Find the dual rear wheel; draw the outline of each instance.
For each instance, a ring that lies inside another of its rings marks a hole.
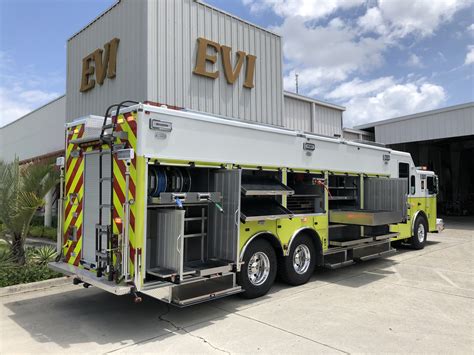
[[[243,256],[244,263],[238,276],[238,282],[245,291],[241,295],[246,298],[256,298],[264,295],[269,291],[273,284],[278,273],[282,280],[291,285],[300,285],[306,283],[310,278],[314,271],[316,263],[316,250],[310,236],[301,233],[292,243],[288,256],[278,258],[272,245],[266,239],[258,239],[252,242],[246,249]]]

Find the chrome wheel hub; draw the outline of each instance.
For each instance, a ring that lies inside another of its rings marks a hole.
[[[309,268],[311,261],[311,254],[309,249],[306,245],[302,244],[301,244],[296,247],[296,248],[293,255],[293,267],[294,269],[297,274],[303,274],[307,272]]]
[[[263,284],[268,278],[270,271],[270,262],[268,257],[265,253],[261,252],[255,252],[250,259],[247,268],[248,278],[251,283],[255,286],[259,286]]]
[[[419,224],[418,229],[417,236],[420,243],[423,243],[425,238],[425,228],[423,224]]]

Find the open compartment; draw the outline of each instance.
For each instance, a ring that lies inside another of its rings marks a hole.
[[[325,194],[324,187],[325,183],[324,179],[324,175],[320,174],[304,173],[297,173],[291,172],[287,174],[287,184],[295,193],[287,198],[287,208],[294,214],[312,214],[325,213]]]
[[[149,191],[147,224],[146,267],[147,280],[168,279],[178,282],[195,277],[203,277],[231,271],[238,261],[238,212],[240,208],[240,188],[241,174],[240,170],[231,170],[200,168],[174,168],[150,166],[149,173]]]

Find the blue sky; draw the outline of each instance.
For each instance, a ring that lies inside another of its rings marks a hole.
[[[294,76],[299,73],[299,93],[346,106],[345,125],[350,126],[407,114],[473,101],[474,53],[474,2],[470,0],[281,0],[207,0],[208,3],[281,34],[284,42],[284,81],[286,90],[295,91]],[[109,6],[116,0],[0,0],[0,126],[27,113],[65,92],[66,62],[66,40]]]

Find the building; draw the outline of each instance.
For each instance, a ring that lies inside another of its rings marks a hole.
[[[459,215],[474,214],[474,102],[468,103],[420,113],[371,123],[354,127],[358,130],[364,131],[374,135],[375,142],[384,144],[394,149],[410,152],[415,163],[420,166],[425,166],[430,170],[434,170],[439,176],[440,193],[438,199],[438,205],[441,213]]]
[[[67,43],[67,82],[65,95],[0,129],[0,160],[9,161],[17,157],[23,162],[60,155],[64,144],[64,124],[89,114],[103,115],[108,106],[126,100],[159,103],[257,123],[280,126],[330,136],[341,136],[343,107],[283,91],[282,54],[282,39],[279,35],[196,0],[119,0],[115,4],[70,38]]]

